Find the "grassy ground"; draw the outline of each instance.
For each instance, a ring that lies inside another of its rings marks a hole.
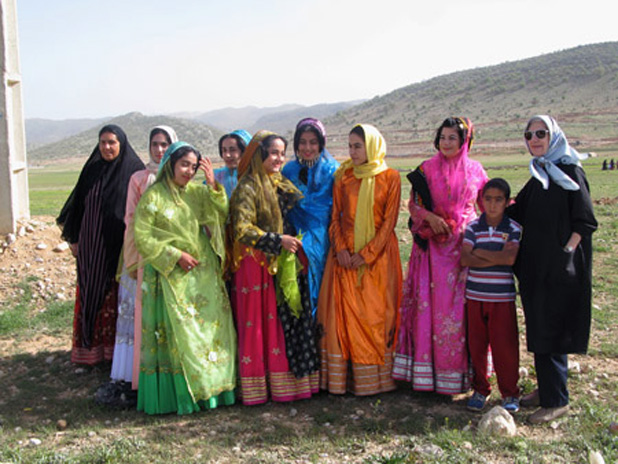
[[[150,417],[132,410],[106,410],[95,405],[92,399],[95,389],[108,378],[109,366],[83,368],[69,363],[71,303],[55,303],[42,314],[33,307],[31,293],[36,280],[24,275],[17,284],[24,292],[12,301],[0,301],[4,310],[0,319],[0,462],[98,462],[131,463],[176,461],[189,462],[351,462],[386,463],[439,462],[461,463],[476,462],[587,462],[589,450],[599,450],[607,462],[618,462],[618,437],[609,431],[610,423],[618,421],[618,289],[616,273],[618,266],[618,171],[601,172],[601,157],[585,162],[600,226],[594,237],[593,329],[589,356],[571,356],[581,368],[570,373],[572,415],[550,425],[531,427],[526,424],[527,411],[515,416],[519,434],[513,438],[493,438],[476,432],[479,415],[465,411],[465,395],[449,398],[436,395],[414,393],[404,384],[396,392],[369,398],[337,397],[323,393],[308,401],[252,407],[233,406],[184,417],[173,416]],[[30,178],[32,211],[36,214],[56,214],[76,179],[76,171],[32,172]],[[505,177],[517,192],[528,177],[526,157],[508,156],[481,158],[491,177]],[[405,226],[407,215],[402,210],[398,228],[404,266],[412,244]],[[521,380],[524,389],[531,389],[535,380],[530,356],[522,350],[522,365],[530,370],[532,376]],[[391,165],[404,171],[416,165],[420,159],[393,159]],[[58,430],[57,420],[67,421],[67,430]],[[404,180],[404,198],[410,192]],[[499,403],[496,394],[491,403]]]

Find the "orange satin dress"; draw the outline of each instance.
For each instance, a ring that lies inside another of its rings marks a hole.
[[[395,231],[400,206],[401,188],[400,175],[396,170],[389,169],[375,176],[374,209],[375,236],[360,252],[366,263],[362,268],[359,286],[359,271],[345,268],[339,265],[336,256],[337,252],[345,249],[354,254],[354,227],[357,203],[361,180],[354,177],[352,169],[348,169],[334,184],[332,217],[329,231],[331,246],[324,273],[318,304],[318,322],[321,333],[320,345],[321,355],[321,388],[335,394],[344,394],[347,390],[358,396],[370,395],[393,390],[396,386],[391,376],[393,356],[399,323],[399,310],[402,286],[402,274],[398,243]]]

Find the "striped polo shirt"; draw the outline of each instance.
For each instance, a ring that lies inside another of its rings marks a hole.
[[[507,302],[515,300],[516,294],[512,268],[506,265],[498,265],[484,268],[469,267],[466,285],[466,299],[490,302]],[[463,242],[472,245],[472,247],[492,251],[501,251],[505,243],[511,241],[519,243],[521,237],[522,229],[519,224],[505,215],[499,225],[493,230],[488,226],[484,213],[478,218],[471,222],[466,229]]]

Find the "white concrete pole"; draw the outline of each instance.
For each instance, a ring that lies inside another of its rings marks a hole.
[[[1,81],[0,104],[0,234],[12,233],[16,231],[18,221],[24,221],[30,218],[24,119],[22,103],[22,83],[20,70],[18,33],[16,9],[16,0],[0,0],[0,61]]]

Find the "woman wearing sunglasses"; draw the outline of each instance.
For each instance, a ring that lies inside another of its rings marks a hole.
[[[590,328],[591,306],[591,277],[592,259],[591,236],[597,227],[586,177],[579,161],[585,158],[570,146],[563,132],[553,118],[543,115],[530,118],[524,133],[525,142],[532,157],[530,164],[531,177],[508,210],[509,215],[523,226],[524,232],[515,268],[526,319],[527,347],[534,355],[538,389],[522,398],[521,406],[541,406],[529,418],[529,422],[537,424],[554,420],[568,412],[569,395],[567,388],[567,354],[587,352]]]

